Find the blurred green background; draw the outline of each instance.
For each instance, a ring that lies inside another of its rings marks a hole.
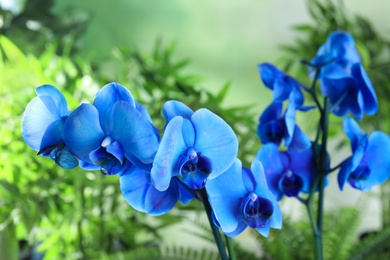
[[[91,102],[96,91],[106,83],[116,81],[128,87],[140,102],[148,108],[156,125],[162,130],[164,122],[160,114],[161,104],[170,99],[180,100],[194,108],[205,107],[222,116],[235,130],[240,141],[240,157],[247,167],[260,146],[255,132],[258,115],[271,102],[272,94],[261,84],[256,65],[262,62],[272,62],[308,84],[306,70],[299,61],[311,58],[330,32],[336,29],[343,29],[353,33],[364,63],[378,93],[381,112],[371,119],[366,117],[362,122],[367,130],[378,129],[389,133],[388,111],[390,58],[389,27],[388,13],[390,2],[383,0],[369,1],[359,0],[339,1],[319,0],[297,1],[282,0],[272,1],[220,1],[83,0],[0,0],[0,211],[0,259],[93,259],[217,259],[216,250],[210,241],[209,229],[201,220],[203,216],[199,203],[193,202],[185,206],[179,205],[168,215],[156,218],[134,211],[122,200],[116,175],[105,179],[98,173],[79,170],[64,171],[51,161],[37,156],[21,139],[20,122],[25,105],[35,96],[34,88],[47,83],[55,85],[64,92],[72,110],[82,101]],[[331,184],[327,191],[328,227],[325,237],[327,259],[354,259],[358,256],[382,257],[390,251],[384,242],[390,237],[389,184],[365,196],[351,189],[340,193],[335,185]],[[235,239],[239,259],[252,259],[261,255],[266,259],[311,259],[311,236],[304,210],[299,204],[286,199],[282,204],[285,219],[283,231],[272,233],[269,239],[260,238],[256,233],[247,232]],[[339,119],[332,118],[331,131],[336,141],[331,145],[335,165],[349,154],[349,148],[341,131]],[[315,114],[299,120],[310,132],[314,126],[310,122],[317,119]],[[366,231],[374,234],[357,248],[358,235]]]

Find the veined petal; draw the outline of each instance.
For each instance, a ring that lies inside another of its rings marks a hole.
[[[49,109],[50,112],[58,111],[58,115],[61,116],[69,115],[70,111],[68,109],[66,100],[64,96],[58,89],[51,85],[43,85],[35,89],[38,96],[43,97],[41,96],[45,96],[50,97],[51,101],[55,104],[54,105],[53,109]],[[46,107],[49,108],[49,106]]]
[[[222,119],[213,113],[206,109],[199,109],[192,115],[191,120],[194,126],[196,138],[195,141],[195,150],[211,160],[213,169],[208,179],[216,177],[228,169],[236,159],[238,150],[238,143],[236,135],[230,126]]]
[[[160,191],[156,189],[153,185],[149,185],[148,191],[147,191],[145,199],[145,207],[147,213],[153,216],[157,216],[162,215],[170,211],[175,205],[179,199],[180,195],[179,187],[177,181],[172,180],[170,185],[168,189],[164,191]]]
[[[134,99],[129,90],[123,86],[115,82],[106,85],[96,93],[93,105],[96,107],[99,112],[99,116],[103,131],[107,133],[109,125],[109,120],[111,113],[111,111],[115,103],[119,101],[124,101],[128,103],[135,108],[136,104]]]
[[[152,163],[153,159],[158,147],[158,140],[153,127],[147,119],[137,110],[127,102],[119,101],[113,105],[110,121],[110,132],[112,138],[120,143],[127,158],[131,161],[133,155],[143,163],[146,164]],[[132,161],[133,165],[137,163]]]
[[[81,104],[77,109],[72,112],[66,121],[64,128],[63,137],[65,143],[70,151],[77,157],[81,160],[90,163],[89,153],[95,150],[100,147],[101,143],[104,138],[104,134],[100,126],[98,113],[97,109],[93,105],[87,104]]]
[[[34,150],[39,151],[43,137],[48,127],[59,118],[50,112],[42,101],[39,97],[35,97],[30,101],[26,107],[22,120],[22,135],[26,143]]]
[[[165,103],[162,108],[162,113],[165,119],[167,124],[168,124],[170,120],[177,116],[180,116],[186,119],[190,119],[192,115],[194,112],[187,106],[183,103],[175,100],[170,100]]]
[[[241,173],[242,171],[242,164],[237,158],[232,166],[224,173],[213,179],[209,179],[206,184],[206,190],[208,194],[209,201],[213,209],[215,217],[218,221],[223,232],[233,232],[237,227],[242,215],[241,208],[242,199],[247,195],[247,191],[244,185]]]
[[[186,150],[187,148],[184,142],[182,134],[182,130],[183,118],[180,116],[178,116],[169,121],[167,125],[159,147],[153,162],[153,166],[151,170],[151,179],[153,184],[157,190],[164,191],[168,188],[172,177],[179,174],[176,168],[180,157]]]

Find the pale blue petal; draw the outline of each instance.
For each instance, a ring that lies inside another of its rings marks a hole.
[[[178,162],[181,155],[185,152],[187,148],[184,142],[182,134],[182,129],[183,117],[177,116],[171,120],[167,125],[159,147],[153,162],[153,166],[151,170],[151,179],[153,183],[157,190],[164,191],[168,189],[172,176],[179,175],[178,168]]]
[[[195,130],[193,125],[190,120],[184,118],[182,128],[182,132],[183,138],[187,147],[194,147],[195,143]]]
[[[51,100],[54,104],[53,108],[52,106],[51,108],[48,102],[48,108],[50,107],[49,111],[57,113],[60,116],[70,115],[70,111],[68,109],[66,100],[64,96],[58,89],[51,85],[44,85],[39,87],[35,90],[38,96],[45,96],[50,97]]]
[[[111,113],[111,111],[115,103],[119,101],[123,101],[128,102],[131,106],[135,108],[136,104],[134,99],[129,90],[123,86],[117,83],[113,82],[106,85],[96,93],[93,105],[96,107],[99,112],[99,116],[103,131],[107,133],[109,125],[109,120]]]
[[[242,177],[242,164],[237,158],[232,166],[224,173],[213,179],[209,179],[206,184],[206,190],[208,194],[209,201],[213,209],[215,216],[219,223],[222,230],[227,233],[232,232],[238,227],[238,223],[242,216],[242,199],[247,195],[247,191],[244,185]]]
[[[22,135],[26,143],[34,150],[39,151],[41,146],[41,142],[45,133],[47,128],[54,122],[59,119],[59,118],[49,111],[45,105],[39,97],[35,97],[30,101],[26,107],[22,120]]]
[[[232,128],[222,119],[215,114],[206,109],[199,109],[192,115],[191,120],[195,128],[195,133],[196,137],[195,144],[195,150],[211,160],[212,164],[212,173],[208,176],[213,179],[228,169],[236,159],[238,150],[238,140]]]
[[[286,147],[289,146],[292,140],[293,134],[294,136],[294,132],[296,121],[296,109],[294,101],[294,95],[293,91],[290,95],[289,103],[286,111],[284,117],[286,128],[286,132],[284,137],[285,139],[285,145]]]
[[[100,126],[99,119],[98,111],[93,105],[87,104],[82,104],[75,110],[71,113],[65,124],[63,136],[65,144],[66,144],[69,150],[81,160],[87,162],[91,162],[89,157],[89,153],[99,148],[104,138],[104,134]]]
[[[137,110],[133,106],[127,102],[119,101],[113,105],[110,121],[110,132],[112,138],[120,143],[127,158],[131,161],[132,155],[145,164],[152,163],[153,159],[158,147],[158,140],[153,127],[147,119]],[[132,161],[133,165],[137,162]]]
[[[260,228],[256,228],[256,229],[262,236],[267,237],[268,237],[270,230],[270,226],[268,225],[264,226],[266,227]]]
[[[243,232],[248,226],[244,221],[240,219],[238,223],[238,225],[236,229],[234,231],[230,232],[225,232],[223,233],[229,237],[235,237]]]
[[[186,119],[190,119],[192,115],[194,112],[186,105],[181,102],[174,100],[170,100],[165,103],[162,108],[162,113],[167,123],[173,118],[176,116],[180,116]]]

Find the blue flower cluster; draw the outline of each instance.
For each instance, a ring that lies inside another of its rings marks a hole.
[[[110,83],[97,92],[93,104],[82,104],[73,111],[69,110],[63,94],[53,86],[47,84],[36,89],[37,96],[27,105],[22,122],[22,134],[26,143],[41,155],[50,158],[63,168],[70,169],[78,166],[87,170],[100,170],[103,175],[118,175],[124,199],[136,210],[153,215],[165,214],[173,208],[178,201],[185,203],[199,197],[197,191],[206,190],[213,212],[212,216],[215,224],[228,236],[236,236],[248,227],[256,229],[261,235],[268,236],[270,228],[280,229],[282,225],[282,215],[277,201],[284,196],[300,198],[300,193],[310,193],[316,190],[315,183],[319,169],[318,152],[322,149],[317,140],[312,142],[296,123],[296,113],[309,111],[316,106],[304,106],[304,90],[316,98],[316,92],[280,70],[272,64],[265,63],[258,66],[259,73],[265,86],[273,91],[273,100],[260,117],[257,132],[263,144],[249,168],[245,168],[237,157],[238,145],[237,137],[231,127],[221,118],[207,109],[193,110],[181,102],[172,100],[165,103],[161,111],[166,121],[163,137],[155,126],[148,112],[125,87],[117,83]],[[321,81],[321,93],[330,100],[330,112],[337,116],[343,116],[350,112],[358,119],[362,118],[363,113],[372,114],[377,111],[377,101],[372,85],[362,66],[351,36],[344,32],[338,31],[331,34],[326,42],[311,61],[311,76]],[[390,156],[390,140],[386,134],[376,131],[368,138],[353,119],[347,117],[344,122],[344,130],[350,140],[353,154],[342,163],[338,177],[341,190],[347,181],[355,188],[366,190],[389,179]],[[324,166],[329,170],[330,160],[327,154]],[[280,152],[279,145],[283,142],[286,149]],[[317,107],[322,113],[324,108]]]
[[[273,65],[265,63],[258,65],[260,77],[265,86],[273,91],[273,100],[260,117],[257,131],[260,139],[264,145],[255,157],[263,163],[268,184],[275,197],[279,200],[284,196],[298,197],[300,192],[309,193],[317,188],[312,186],[320,171],[318,159],[314,152],[320,153],[319,144],[314,145],[296,123],[296,112],[299,110],[304,112],[310,110],[311,106],[304,106],[303,90],[317,99],[314,87],[308,88],[290,76],[281,71]],[[310,62],[309,74],[315,81],[320,80],[320,84],[322,95],[329,100],[330,105],[329,112],[339,117],[343,117],[349,112],[360,120],[364,114],[373,115],[378,109],[377,99],[372,84],[361,63],[361,59],[354,45],[354,38],[349,34],[342,31],[335,31],[329,35],[328,39],[319,49],[316,55]],[[353,154],[341,164],[338,179],[340,189],[343,189],[345,182],[349,182],[352,187],[366,191],[390,178],[390,158],[389,154],[390,144],[389,136],[377,130],[368,138],[366,134],[362,133],[357,123],[351,118],[345,118],[344,123],[344,131],[350,140]],[[288,151],[279,151],[278,147],[283,139]],[[326,155],[326,170],[329,174],[330,157]],[[322,106],[319,111],[324,113]],[[287,101],[287,105],[282,104]],[[282,107],[286,107],[285,112]],[[327,181],[325,176],[325,186]]]
[[[161,111],[166,121],[162,138],[154,125],[146,109],[136,101],[130,92],[123,86],[117,83],[110,83],[97,92],[93,104],[82,104],[73,111],[69,111],[63,94],[52,85],[41,86],[36,89],[37,96],[27,105],[22,122],[22,134],[27,144],[43,156],[52,158],[59,166],[68,169],[78,166],[88,170],[100,170],[103,175],[118,175],[123,197],[134,209],[153,215],[165,214],[173,208],[178,201],[186,203],[196,197],[196,191],[205,188],[214,211],[215,221],[225,233],[240,234],[247,226],[258,229],[261,234],[268,235],[270,227],[281,228],[281,214],[278,204],[267,186],[261,163],[257,161],[253,169],[256,175],[242,167],[237,158],[238,146],[237,137],[229,125],[217,115],[206,109],[193,110],[184,104],[173,100],[165,103]],[[231,212],[223,209],[231,198],[236,207],[230,207]],[[223,199],[219,202],[215,194],[221,194]],[[234,178],[240,179],[240,186],[236,185]],[[230,219],[229,226],[225,225],[224,219]],[[232,195],[223,198],[225,193]],[[233,179],[234,185],[229,185]]]

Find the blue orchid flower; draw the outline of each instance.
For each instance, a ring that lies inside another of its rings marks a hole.
[[[195,196],[189,191],[188,191],[178,179],[172,177],[169,187],[164,191],[157,190],[151,183],[150,173],[148,173],[132,165],[130,165],[119,173],[121,191],[123,196],[130,206],[131,206],[138,211],[148,213],[149,215],[156,216],[163,215],[171,210],[179,200],[185,204],[192,200]]]
[[[280,229],[282,226],[282,217],[280,208],[275,198],[269,189],[264,174],[264,170],[261,162],[256,160],[252,162],[251,169],[243,168],[240,161],[237,158],[233,165],[227,171],[216,178],[209,180],[206,184],[206,190],[208,194],[208,198],[213,210],[213,215],[216,225],[220,227],[227,236],[233,237],[238,235],[248,227],[254,228],[263,236],[267,237],[271,228]]]
[[[370,190],[373,186],[381,184],[390,178],[390,157],[388,156],[390,153],[390,140],[388,135],[379,131],[374,131],[368,138],[367,134],[362,132],[355,120],[351,118],[346,118],[343,122],[344,130],[350,141],[353,155],[342,163],[338,176],[338,182],[341,191],[347,181],[352,187],[365,191]]]
[[[321,46],[317,52],[316,56],[309,62],[318,68],[325,67],[331,64],[337,64],[341,68],[349,73],[353,64],[362,62],[360,56],[355,47],[355,43],[353,37],[349,34],[343,31],[338,30],[331,33],[328,37],[325,43]],[[326,74],[325,72],[321,74]]]
[[[378,109],[378,105],[376,95],[370,79],[363,68],[360,63],[356,63],[351,66],[351,73],[347,73],[337,65],[332,65],[325,67],[321,81],[321,88],[323,95],[329,97],[330,101],[330,111],[337,116],[343,116],[350,112],[358,119],[362,119],[364,113],[371,115],[375,114]]]
[[[152,161],[157,150],[159,138],[150,118],[144,108],[139,105],[128,90],[118,83],[110,83],[103,87],[96,95],[93,105],[89,104],[83,104],[71,113],[64,127],[64,140],[70,151],[80,159],[88,163],[100,166],[103,174],[115,174],[123,170],[128,162],[144,170],[150,170]]]
[[[259,119],[259,123],[257,129],[257,133],[259,137],[263,144],[272,143],[279,145],[284,138],[284,145],[298,151],[309,149],[311,146],[310,140],[307,136],[298,126],[295,121],[296,115],[295,103],[290,101],[284,115],[282,113],[283,108],[283,104],[279,102],[273,102],[266,108],[262,114]],[[290,100],[293,99],[293,94],[290,95]]]
[[[167,122],[161,142],[153,162],[153,166],[151,170],[151,180],[157,190],[164,191],[169,187],[172,177],[177,177],[191,189],[200,189],[204,187],[206,180],[214,178],[226,171],[233,163],[237,155],[238,147],[238,143],[237,138],[230,126],[218,116],[206,109],[200,109],[195,112],[182,103],[177,101],[169,101],[164,104],[162,112]]]
[[[329,97],[331,106],[330,111],[337,116],[345,116],[349,111],[361,121],[364,113],[371,115],[377,112],[378,106],[376,95],[371,82],[361,63],[360,57],[354,45],[354,38],[349,34],[342,31],[336,31],[330,34],[326,42],[319,49],[316,56],[312,59],[311,63],[315,66],[314,70],[321,70],[318,76],[321,80],[321,89],[322,93],[325,97]],[[311,67],[311,75],[314,75],[313,67]]]
[[[289,150],[286,152],[280,152],[275,144],[270,143],[262,146],[255,158],[263,164],[265,171],[265,175],[269,188],[277,200],[281,200],[284,195],[291,197],[297,197],[300,192],[309,193],[310,189],[315,177],[316,172],[315,159],[312,149],[308,149],[301,152],[297,152],[293,150]]]
[[[27,144],[41,155],[53,159],[61,168],[70,169],[76,167],[79,163],[77,159],[69,150],[63,140],[63,131],[64,125],[70,113],[65,97],[63,95],[58,89],[51,85],[44,85],[37,88],[36,89],[37,96],[30,101],[25,110],[22,121],[22,136]]]
[[[297,109],[301,110],[306,111],[313,108],[312,106],[304,107],[303,105],[304,101],[304,97],[301,91],[301,88],[305,88],[305,86],[292,77],[283,72],[273,65],[268,63],[263,63],[258,65],[258,69],[261,79],[265,86],[273,91],[273,98],[274,102],[282,102],[290,98],[292,92],[294,97],[293,101]]]

